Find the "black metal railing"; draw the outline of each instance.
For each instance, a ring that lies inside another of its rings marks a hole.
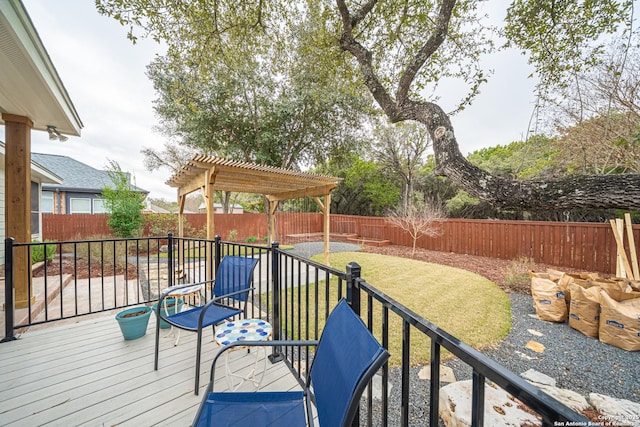
[[[326,318],[340,299],[345,297],[385,348],[389,348],[392,329],[401,337],[400,350],[391,366],[387,364],[381,370],[381,395],[374,399],[371,386],[363,398],[358,423],[362,425],[408,426],[412,410],[424,411],[417,415],[432,426],[438,426],[441,353],[445,349],[466,364],[472,372],[472,426],[483,426],[485,381],[489,380],[509,393],[541,416],[544,426],[565,421],[587,424],[589,420],[555,400],[521,378],[375,288],[364,280],[359,266],[352,262],[342,271],[282,250],[276,242],[267,247],[215,240],[176,238],[170,234],[162,237],[45,243],[16,243],[7,238],[5,249],[5,341],[14,339],[16,330],[28,326],[133,305],[154,302],[162,288],[175,284],[205,281],[217,268],[223,256],[229,254],[253,257],[259,260],[254,273],[254,290],[248,316],[262,318],[272,323],[274,339],[314,340],[319,338]],[[37,245],[54,245],[59,256],[41,266],[44,272],[40,285],[46,293],[54,289],[60,298],[49,302],[37,316],[31,314],[32,306],[26,318],[16,323],[12,316],[15,255],[16,248],[27,247],[29,266],[35,250],[48,249]],[[416,381],[410,381],[410,357],[417,351],[412,340],[425,337],[430,340],[430,376],[428,401],[411,402],[412,396],[418,395]],[[313,356],[310,349],[275,348],[269,358],[274,362],[283,360],[300,380],[309,371]],[[398,385],[400,405],[389,404],[389,381]],[[93,264],[99,265],[94,278],[90,272],[86,279],[79,279],[84,268]],[[69,279],[61,277],[64,263],[75,274]],[[115,267],[122,258],[125,265],[122,270]],[[110,276],[120,271],[120,280]],[[52,270],[59,271],[60,275],[48,275]]]
[[[446,349],[472,370],[472,426],[482,426],[484,417],[484,393],[486,379],[505,390],[540,416],[544,426],[560,425],[572,421],[579,425],[586,425],[590,421],[473,348],[457,339],[424,318],[378,290],[362,279],[360,266],[354,263],[347,264],[345,272],[291,254],[273,247],[274,292],[271,307],[276,338],[308,340],[318,339],[327,316],[341,298],[346,298],[384,347],[390,349],[390,328],[399,327],[401,355],[397,355],[393,366],[385,365],[381,370],[381,395],[374,399],[371,386],[361,402],[362,413],[357,422],[361,425],[406,426],[410,425],[411,411],[421,411],[412,417],[434,427],[439,425],[440,366],[442,361],[442,349]],[[423,396],[418,382],[410,380],[411,357],[417,350],[412,345],[412,337],[427,337],[430,341],[430,380],[428,384],[428,402],[411,400],[413,396]],[[299,379],[309,370],[313,355],[310,348],[299,352],[288,349],[281,354]],[[398,384],[400,406],[389,403],[389,382]]]

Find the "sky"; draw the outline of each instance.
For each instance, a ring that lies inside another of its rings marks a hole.
[[[163,54],[163,48],[149,39],[140,39],[134,46],[126,37],[126,29],[113,19],[98,14],[92,0],[22,0],[43,43],[67,90],[84,125],[80,137],[69,137],[68,142],[50,141],[46,132],[32,131],[32,152],[65,155],[99,169],[106,169],[110,160],[117,162],[123,171],[130,172],[135,178],[136,185],[150,192],[150,197],[176,201],[177,191],[165,184],[172,174],[169,170],[148,172],[144,166],[143,148],[162,149],[167,139],[153,128],[159,122],[153,111],[154,90],[151,82],[146,76],[146,67],[157,54]],[[487,66],[494,69],[494,74],[471,106],[451,119],[461,151],[465,155],[477,149],[524,139],[533,107],[533,81],[527,78],[531,71],[524,58],[515,51],[496,54],[486,59]],[[494,16],[503,15],[506,2],[502,0],[483,3]],[[456,87],[451,87],[451,93],[456,92]]]

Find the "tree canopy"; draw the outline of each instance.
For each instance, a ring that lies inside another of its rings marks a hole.
[[[446,176],[470,194],[501,209],[531,210],[585,208],[618,208],[631,209],[640,207],[640,174],[577,175],[539,180],[526,180],[492,174],[469,163],[461,153],[449,115],[440,105],[436,86],[445,79],[457,79],[467,86],[467,93],[456,103],[460,109],[471,102],[488,76],[480,65],[480,57],[494,48],[490,29],[482,18],[477,0],[428,0],[417,2],[386,0],[290,2],[286,0],[273,1],[225,0],[168,3],[162,0],[97,0],[98,11],[113,17],[130,29],[129,36],[133,41],[140,35],[148,35],[167,44],[171,68],[190,70],[187,78],[201,81],[212,74],[212,68],[221,62],[239,64],[251,61],[267,66],[271,75],[289,75],[286,70],[314,70],[313,75],[340,82],[345,91],[357,91],[362,83],[391,122],[414,121],[425,126],[433,144],[437,174]],[[527,54],[541,80],[540,93],[551,94],[554,88],[563,87],[583,69],[602,62],[601,54],[607,35],[623,34],[630,29],[632,0],[583,1],[579,0],[514,0],[508,10],[504,34],[511,44]]]

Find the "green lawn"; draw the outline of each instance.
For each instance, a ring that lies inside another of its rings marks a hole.
[[[507,294],[486,278],[470,272],[446,266],[408,259],[360,252],[332,253],[330,257],[331,265],[344,271],[344,266],[350,262],[357,262],[362,268],[362,276],[368,283],[466,343],[475,347],[480,348],[499,341],[507,335],[510,329],[510,301]],[[423,364],[429,361],[429,340],[412,328],[411,339],[411,364]],[[389,346],[392,356],[391,365],[399,365],[401,349],[401,323],[395,315],[390,314],[390,341]],[[375,313],[375,325],[379,325],[380,313]],[[323,255],[312,258],[317,262],[322,262]],[[379,337],[379,331],[373,331]]]

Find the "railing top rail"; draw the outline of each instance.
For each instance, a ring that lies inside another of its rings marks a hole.
[[[575,421],[577,415],[579,421],[584,421],[585,425],[589,420],[570,409],[519,376],[508,370],[482,353],[458,339],[387,295],[368,284],[362,278],[356,281],[362,289],[405,321],[449,351],[477,372],[508,392],[548,420],[553,419],[560,421]]]

